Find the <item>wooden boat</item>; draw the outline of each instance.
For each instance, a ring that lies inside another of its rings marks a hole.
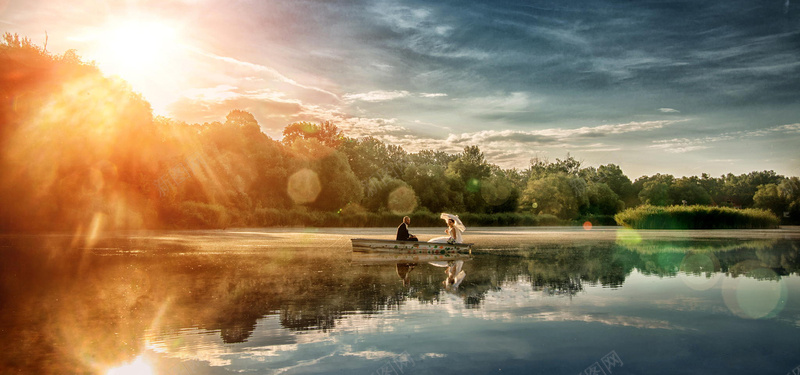
[[[471,249],[472,243],[462,243],[456,244],[410,241],[401,241],[363,238],[351,238],[352,247],[354,252],[383,252],[401,254],[424,254],[435,255],[458,254],[471,254]]]

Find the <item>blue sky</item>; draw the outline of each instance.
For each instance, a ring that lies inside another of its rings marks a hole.
[[[564,158],[569,153],[587,165],[618,164],[631,178],[657,173],[684,175],[738,173],[768,169],[787,175],[800,176],[800,5],[784,0],[636,1],[404,1],[120,1],[74,0],[56,3],[42,0],[0,1],[0,24],[4,30],[26,36],[41,45],[47,30],[49,51],[59,53],[72,48],[106,72],[124,77],[153,104],[156,113],[189,122],[220,121],[232,108],[252,111],[268,135],[279,139],[281,129],[290,122],[331,120],[352,136],[374,136],[412,151],[427,148],[456,152],[467,145],[478,144],[491,162],[507,167],[526,168],[531,157]],[[117,31],[123,26],[139,30],[134,41]]]

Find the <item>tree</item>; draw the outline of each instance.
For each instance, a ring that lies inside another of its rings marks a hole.
[[[481,186],[481,181],[489,176],[490,172],[490,167],[478,146],[467,146],[458,156],[455,160],[449,163],[446,172],[446,176],[460,182],[462,187],[459,190],[463,192],[465,207],[469,212],[484,212],[485,204],[480,194]]]
[[[289,125],[283,130],[283,138],[282,142],[287,145],[291,145],[296,139],[316,139],[321,143],[330,148],[337,148],[344,139],[343,133],[331,121],[326,121],[319,124],[308,122],[296,122]]]
[[[529,181],[528,186],[522,195],[521,203],[523,210],[530,210],[535,213],[551,214],[563,219],[572,219],[577,217],[582,205],[588,204],[588,199],[585,194],[585,190],[586,186],[584,181],[576,177],[571,177],[561,173],[555,173],[542,178],[533,178]]]
[[[789,217],[785,219],[789,223],[796,224],[800,224],[800,178],[796,177],[792,177],[786,179],[780,183],[778,189],[781,196],[785,199],[788,204],[787,208]]]
[[[59,229],[70,230],[100,223],[104,228],[135,228],[155,224],[155,209],[147,209],[144,203],[152,193],[158,194],[155,184],[164,147],[154,125],[150,104],[120,79],[105,77],[96,66],[82,62],[74,51],[69,51],[62,56],[54,56],[17,35],[5,34],[0,47],[0,126],[0,188],[0,229]]]
[[[344,154],[323,144],[316,139],[306,140],[302,139],[294,141],[291,148],[295,153],[295,166],[293,170],[297,171],[306,168],[315,172],[320,183],[320,190],[316,199],[309,203],[309,207],[325,211],[335,211],[344,207],[349,203],[356,203],[361,201],[363,197],[363,188],[350,167]]]
[[[413,187],[402,180],[383,175],[384,176],[370,178],[367,189],[368,193],[363,198],[363,206],[371,212],[393,211],[400,212],[405,212],[402,214],[407,214],[417,206],[416,199],[413,205],[408,202],[403,202],[402,199],[392,199],[393,193],[403,195],[404,192],[411,192],[416,197]]]
[[[782,193],[777,184],[767,184],[758,186],[757,190],[753,198],[755,207],[765,209],[771,211],[778,217],[783,217],[783,213],[787,211],[790,203],[787,198],[789,198],[787,195]]]
[[[260,126],[254,116],[250,113],[246,111],[236,109],[231,111],[230,111],[226,118],[225,124],[229,126],[234,126],[242,128],[247,134],[256,134],[261,132]]]
[[[445,167],[437,164],[421,164],[413,163],[406,167],[402,180],[408,183],[416,193],[419,199],[420,206],[424,207],[433,212],[452,211],[458,212],[464,210],[463,199],[462,192],[453,189],[460,185],[452,179],[445,176]]]
[[[711,197],[708,193],[702,186],[696,177],[688,178],[684,177],[675,181],[669,188],[668,194],[670,198],[670,202],[674,204],[681,204],[685,201],[689,205],[708,205],[712,202]]]
[[[638,198],[632,183],[630,179],[623,173],[620,167],[614,164],[608,164],[606,165],[601,165],[597,170],[598,182],[605,183],[612,191],[618,195],[620,199],[624,202],[626,206],[631,207],[635,206],[638,202]]]
[[[588,200],[587,213],[613,216],[624,207],[624,203],[620,200],[618,195],[605,183],[589,183],[587,191]]]
[[[666,206],[672,204],[668,193],[669,187],[666,183],[655,180],[645,182],[642,189],[639,194],[639,198],[642,203],[657,206]]]
[[[546,158],[535,157],[531,159],[530,172],[531,178],[540,178],[551,174],[560,173],[577,176],[581,171],[581,162],[568,154],[567,153],[567,158],[563,160],[556,158],[556,162],[551,162]]]
[[[511,212],[516,211],[519,205],[520,191],[513,182],[503,170],[496,166],[492,166],[491,176],[481,181],[481,188],[480,193],[482,198],[486,205],[486,209],[488,213]]]
[[[746,208],[753,207],[754,202],[753,198],[759,186],[767,184],[778,184],[785,178],[773,171],[762,171],[758,172],[753,172],[736,176],[730,173],[722,177],[723,183],[721,201],[717,203],[724,203],[728,205],[739,206]]]

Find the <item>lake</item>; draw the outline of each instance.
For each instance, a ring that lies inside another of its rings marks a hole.
[[[473,254],[440,262],[352,254],[349,239],[353,237],[393,238],[394,228],[346,229],[238,229],[198,231],[119,232],[93,236],[64,234],[0,236],[0,373],[45,374],[329,374],[800,374],[800,228],[724,231],[637,231],[614,228],[534,228],[468,228],[464,241],[475,243]],[[410,228],[424,240],[441,234],[443,228]]]

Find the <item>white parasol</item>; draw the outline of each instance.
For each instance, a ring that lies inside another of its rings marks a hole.
[[[458,215],[456,215],[445,213],[440,214],[440,218],[445,220],[446,222],[450,219],[453,219],[455,222],[455,227],[459,229],[460,231],[464,232],[466,229],[464,225],[459,218]]]

